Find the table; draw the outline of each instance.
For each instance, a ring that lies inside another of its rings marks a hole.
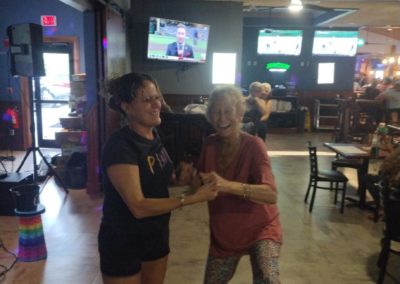
[[[371,156],[368,150],[362,148],[363,146],[359,144],[347,143],[324,143],[323,145],[343,157],[349,159],[362,159],[362,165],[359,173],[364,177],[368,172],[369,160]],[[358,204],[359,207],[364,208],[366,204],[365,205],[366,195],[366,184],[363,178],[361,180],[361,184],[359,184],[358,193],[359,197]]]

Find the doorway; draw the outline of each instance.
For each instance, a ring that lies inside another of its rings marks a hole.
[[[40,77],[40,82],[34,87],[40,89],[40,92],[35,92],[35,108],[36,138],[39,147],[53,148],[60,147],[56,144],[55,137],[55,133],[62,130],[60,122],[60,118],[67,117],[71,111],[69,106],[70,92],[70,77],[74,70],[73,47],[71,43],[56,43],[44,43],[43,52],[43,56],[46,76]]]

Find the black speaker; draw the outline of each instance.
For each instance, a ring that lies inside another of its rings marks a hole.
[[[43,57],[43,45],[42,26],[34,23],[27,23],[25,24],[18,24],[12,25],[7,28],[7,34],[10,42],[11,60],[11,75],[17,75],[34,77],[45,76],[44,62]]]

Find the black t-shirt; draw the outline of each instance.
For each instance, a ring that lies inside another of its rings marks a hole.
[[[129,127],[125,126],[111,135],[104,148],[102,162],[104,198],[102,222],[107,225],[120,226],[127,226],[141,223],[152,222],[169,222],[170,213],[139,219],[135,218],[119,194],[109,180],[106,170],[109,166],[119,164],[126,164],[137,165],[139,168],[140,181],[141,187],[144,197],[149,198],[165,198],[169,197],[168,186],[173,170],[173,164],[156,131],[154,130],[155,140],[148,140],[142,137],[130,129]]]

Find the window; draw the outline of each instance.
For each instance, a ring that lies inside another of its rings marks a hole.
[[[236,53],[213,53],[212,79],[212,84],[235,84],[236,64]]]
[[[318,66],[318,78],[317,80],[318,84],[333,84],[334,82],[335,63],[319,63]]]

